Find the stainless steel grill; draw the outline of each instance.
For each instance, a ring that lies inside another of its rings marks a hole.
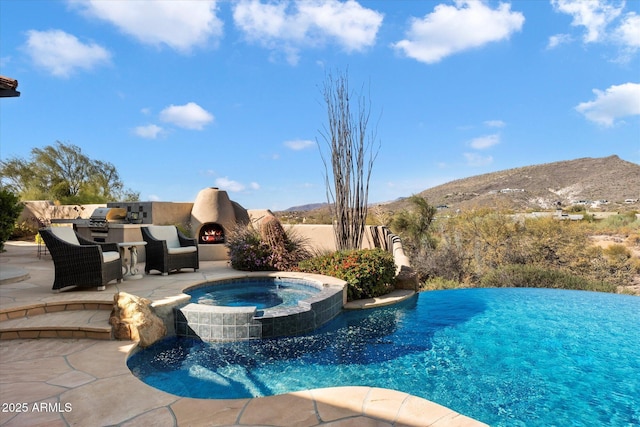
[[[99,208],[95,209],[88,221],[88,226],[92,239],[97,242],[105,242],[108,240],[109,232],[109,223],[126,223],[127,210],[123,208],[112,208],[106,207],[104,208]]]
[[[125,223],[127,213],[125,208],[98,208],[94,210],[88,222],[89,228],[92,232],[101,232],[106,233],[109,227],[109,223]]]

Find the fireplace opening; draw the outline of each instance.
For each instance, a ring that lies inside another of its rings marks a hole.
[[[223,227],[216,223],[207,223],[202,226],[199,233],[198,242],[201,244],[222,244],[225,242],[224,231]]]

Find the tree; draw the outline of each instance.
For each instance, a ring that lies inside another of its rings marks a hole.
[[[91,159],[84,155],[78,146],[64,143],[57,141],[55,145],[31,149],[31,160],[12,158],[0,163],[0,179],[5,186],[17,194],[24,200],[57,200],[64,204],[97,203],[104,203],[108,201],[131,201],[138,200],[140,194],[125,189],[114,165],[110,163]]]
[[[408,200],[413,206],[413,210],[403,211],[397,214],[392,220],[391,227],[394,232],[400,235],[411,253],[415,256],[421,256],[426,250],[435,248],[435,243],[430,232],[431,225],[437,212],[436,208],[428,203],[427,199],[418,195],[412,195]]]
[[[356,114],[352,112],[352,95],[349,89],[347,72],[336,77],[329,74],[325,80],[322,92],[327,109],[328,122],[320,133],[329,152],[323,153],[322,145],[318,142],[325,170],[325,181],[328,202],[333,208],[335,238],[338,250],[360,249],[367,216],[369,183],[372,169],[380,144],[374,151],[375,132],[369,132],[370,104],[361,93],[356,97],[357,107]]]
[[[17,196],[3,188],[0,188],[0,252],[4,252],[4,244],[10,237],[15,227],[15,223],[23,209],[23,207]]]

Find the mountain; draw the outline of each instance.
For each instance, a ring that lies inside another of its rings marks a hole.
[[[560,207],[564,208],[577,204],[608,210],[619,210],[640,209],[640,203],[624,203],[628,199],[640,199],[640,165],[622,160],[617,155],[601,158],[583,158],[517,168],[480,175],[453,181],[422,191],[419,195],[426,198],[433,205],[457,209],[498,208],[521,211],[532,210],[546,210]],[[388,210],[397,210],[408,206],[408,201],[390,202]]]
[[[327,207],[328,206],[326,202],[324,203],[315,203],[297,206],[291,207],[283,211],[284,212],[305,212],[314,210]]]
[[[566,208],[576,204],[586,205],[590,209],[614,211],[640,210],[640,165],[620,159],[617,155],[602,158],[584,158],[516,168],[455,180],[423,191],[418,194],[426,198],[431,205],[463,210],[485,208],[520,211],[547,210],[558,208]],[[378,204],[379,208],[385,211],[397,211],[408,208],[410,204],[406,198],[399,198],[394,201]],[[326,215],[327,208],[325,204],[318,204],[323,206],[305,210],[305,216],[310,217]],[[287,211],[302,211],[301,206]],[[624,201],[629,199],[636,200],[633,204]]]

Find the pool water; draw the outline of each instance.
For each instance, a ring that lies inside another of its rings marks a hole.
[[[260,310],[275,307],[289,307],[297,305],[299,301],[306,299],[320,292],[320,289],[302,283],[294,279],[270,279],[249,280],[245,279],[240,282],[234,281],[227,283],[197,288],[188,292],[191,297],[191,302],[195,303],[220,306],[240,307],[253,306]]]
[[[478,289],[425,292],[397,306],[344,313],[312,334],[301,336],[218,344],[181,339],[168,339],[132,356],[128,361],[131,371],[148,384],[176,395],[205,398],[236,398],[279,394],[297,390],[336,386],[357,385],[390,388],[417,395],[494,426],[640,426],[640,297],[576,291],[521,289]]]

